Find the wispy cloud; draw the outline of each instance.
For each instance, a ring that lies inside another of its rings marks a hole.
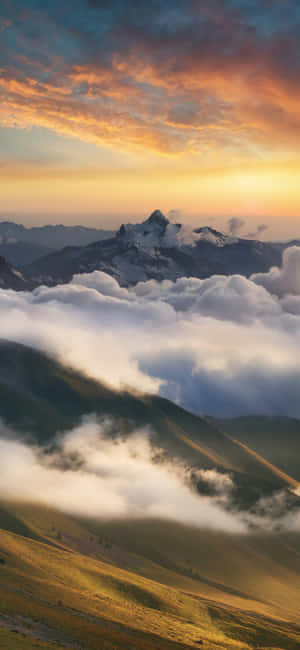
[[[300,19],[298,6],[276,1],[270,6],[260,3],[188,1],[175,3],[155,1],[138,3],[116,0],[112,3],[78,0],[72,4],[72,12],[68,12],[56,1],[47,6],[37,0],[26,0],[20,8],[10,2],[3,2],[1,24],[3,43],[0,53],[1,80],[0,84],[1,106],[0,117],[2,125],[20,128],[37,125],[93,142],[124,148],[138,148],[171,155],[189,152],[210,159],[219,155],[249,159],[270,152],[292,152],[299,143],[299,37]]]

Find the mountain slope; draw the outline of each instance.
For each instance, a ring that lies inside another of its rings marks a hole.
[[[274,528],[268,532],[252,529],[247,533],[224,532],[191,527],[160,519],[117,519],[113,521],[68,515],[45,506],[7,502],[2,498],[0,502],[0,646],[8,650],[70,648],[74,650],[119,650],[125,648],[147,650],[185,650],[202,646],[207,650],[296,650],[300,644],[300,534]],[[221,472],[230,472],[246,505],[263,495],[290,485],[289,477],[284,478],[256,452],[238,442],[236,432],[224,433],[214,422],[192,415],[170,402],[157,396],[118,393],[70,368],[66,368],[43,353],[12,342],[0,341],[0,435],[10,437],[9,425],[22,435],[29,431],[40,445],[50,442],[54,435],[77,424],[83,414],[92,413],[116,419],[119,430],[128,435],[138,427],[150,425],[153,440],[169,453],[186,461],[195,468],[217,469]]]
[[[0,289],[27,290],[31,289],[31,283],[25,279],[21,272],[17,270],[2,257],[0,257]]]
[[[278,467],[288,472],[300,482],[300,467],[299,463],[300,453],[300,421],[296,419],[286,417],[270,416],[246,416],[231,419],[215,420],[218,425],[227,430],[242,443],[250,446],[250,448],[263,456]]]
[[[12,265],[16,267],[21,267],[31,263],[43,256],[47,255],[53,252],[52,248],[29,242],[18,241],[16,242],[4,242],[0,243],[0,256],[2,256]]]
[[[0,511],[0,646],[8,650],[37,647],[94,650],[144,649],[177,650],[202,646],[208,650],[247,650],[251,648],[286,650],[296,650],[300,644],[299,611],[300,565],[299,561],[300,535],[225,535],[158,521],[133,521],[99,522],[76,519],[53,510],[15,504],[2,504]]]
[[[84,414],[95,413],[100,416],[109,416],[118,421],[122,430],[128,434],[139,427],[151,427],[153,440],[169,453],[195,466],[209,469],[218,468],[222,471],[229,471],[235,474],[239,483],[239,475],[251,477],[258,488],[263,490],[268,486],[274,488],[293,483],[293,477],[280,476],[277,470],[267,465],[263,459],[245,448],[211,422],[191,414],[171,402],[158,396],[132,394],[128,392],[116,392],[104,385],[94,381],[76,371],[64,367],[40,352],[12,342],[0,341],[0,417],[11,427],[17,431],[31,433],[42,444],[49,441],[57,432],[73,428]],[[246,486],[243,478],[242,485]]]
[[[119,231],[111,238],[91,244],[85,247],[69,247],[40,259],[23,270],[34,283],[56,284],[69,281],[74,274],[96,270],[101,270],[115,277],[123,287],[152,278],[160,281],[164,279],[175,279],[182,276],[204,278],[214,274],[223,274],[227,275],[236,273],[247,276],[255,272],[264,272],[274,265],[281,265],[281,250],[271,244],[253,240],[239,239],[224,235],[211,228],[199,228],[187,234],[183,225],[170,223],[158,209],[147,220],[140,224],[133,224],[122,225]]]

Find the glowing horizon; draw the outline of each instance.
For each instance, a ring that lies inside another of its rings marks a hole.
[[[251,230],[263,220],[268,227],[268,237],[300,236],[300,179],[299,56],[300,9],[290,0],[266,2],[239,0],[192,0],[140,2],[137,7],[133,0],[74,0],[71,13],[56,0],[49,5],[39,0],[24,0],[21,7],[13,0],[4,0],[0,12],[1,49],[0,54],[0,216],[11,215],[28,223],[46,219],[55,224],[62,216],[70,223],[80,217],[88,225],[115,227],[128,218],[140,220],[158,206],[162,211],[180,210],[182,220],[197,224],[199,219],[212,219],[220,228],[230,216],[247,218]]]

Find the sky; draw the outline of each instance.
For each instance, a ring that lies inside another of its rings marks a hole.
[[[30,224],[63,222],[115,227],[125,220],[141,220],[157,207],[164,211],[179,210],[183,220],[193,224],[223,226],[231,216],[246,218],[248,231],[262,222],[268,225],[264,238],[300,236],[300,116],[299,112],[300,76],[300,1],[294,0],[114,0],[1,0],[0,17],[0,216]]]

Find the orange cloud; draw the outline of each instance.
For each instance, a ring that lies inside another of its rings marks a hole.
[[[199,51],[195,51],[195,45],[186,51],[180,49],[185,40],[179,41],[176,53],[172,44],[167,47],[163,61],[155,56],[156,43],[149,43],[145,40],[135,42],[126,53],[116,52],[106,64],[93,62],[60,65],[48,74],[49,80],[43,82],[15,71],[3,70],[0,79],[0,118],[2,125],[21,128],[40,126],[87,141],[122,149],[148,151],[170,156],[192,156],[202,166],[225,162],[244,161],[253,157],[266,157],[297,154],[300,139],[299,88],[292,80],[277,70],[272,57],[272,47],[277,56],[284,44],[275,41],[271,47],[261,43],[259,48],[251,33],[243,38],[243,33],[237,37],[236,51],[229,56],[223,56],[209,44],[207,54],[202,43]],[[212,11],[224,28],[227,39],[233,26],[229,19],[227,25],[222,12],[217,13],[218,2]]]

